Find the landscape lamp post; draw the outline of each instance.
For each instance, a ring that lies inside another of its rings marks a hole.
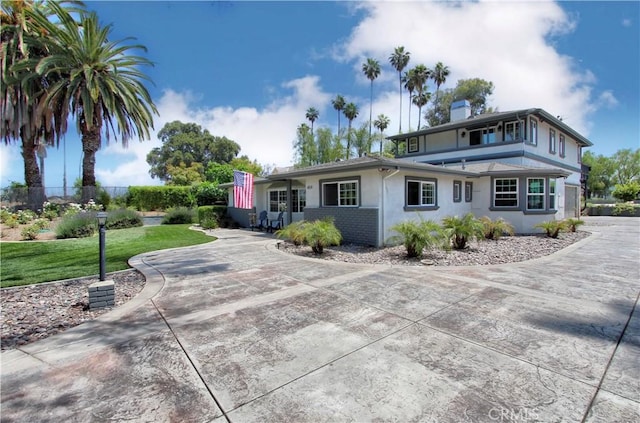
[[[100,268],[100,272],[99,281],[105,281],[105,270],[106,266],[105,249],[105,234],[106,230],[105,227],[107,216],[107,212],[98,212],[97,216],[99,227],[99,248]]]

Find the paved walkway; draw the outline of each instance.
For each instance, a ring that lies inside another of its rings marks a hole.
[[[351,265],[300,258],[277,251],[272,237],[241,230],[218,230],[219,241],[194,247],[151,253],[136,257],[133,264],[147,276],[147,285],[139,297],[99,319],[2,355],[1,421],[58,421],[277,422],[364,422],[368,421],[475,422],[515,421],[640,422],[640,312],[637,304],[640,291],[640,218],[588,218],[585,228],[594,235],[556,254],[529,262],[487,267],[442,268]]]

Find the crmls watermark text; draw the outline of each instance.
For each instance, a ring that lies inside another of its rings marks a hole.
[[[518,422],[537,421],[539,418],[537,409],[533,408],[519,407],[521,408],[512,408],[496,407],[491,409],[490,408],[488,415],[491,420],[499,422]]]

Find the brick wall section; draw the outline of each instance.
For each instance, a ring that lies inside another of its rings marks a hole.
[[[327,216],[333,216],[335,224],[342,234],[343,238],[343,242],[356,244],[377,246],[378,240],[378,232],[379,224],[378,220],[379,212],[378,208],[347,208],[343,207],[327,208],[307,208],[304,209],[304,220],[311,221],[321,219]]]
[[[103,307],[114,306],[115,302],[115,293],[113,280],[107,280],[94,283],[88,286],[89,301],[90,309],[103,308]]]

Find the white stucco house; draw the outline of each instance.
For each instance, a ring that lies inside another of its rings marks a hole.
[[[382,246],[394,233],[389,229],[398,222],[422,218],[438,221],[449,215],[461,216],[469,212],[477,216],[502,217],[513,225],[518,233],[538,232],[533,226],[542,221],[578,216],[580,207],[581,175],[581,150],[592,143],[560,120],[541,109],[528,109],[469,117],[469,103],[462,101],[453,104],[450,123],[414,132],[388,137],[397,147],[397,157],[393,159],[370,156],[279,172],[254,182],[254,210],[238,209],[233,206],[233,187],[229,187],[229,214],[241,224],[248,225],[248,214],[266,210],[272,220],[285,207],[285,223],[333,216],[346,242]]]

